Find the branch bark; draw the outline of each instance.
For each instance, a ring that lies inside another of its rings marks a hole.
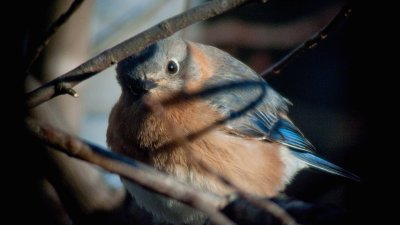
[[[308,50],[314,48],[322,41],[327,38],[332,29],[344,20],[350,15],[351,11],[350,5],[345,5],[339,12],[331,21],[331,22],[322,29],[307,40],[297,47],[271,67],[266,70],[259,75],[265,79],[272,77],[270,76],[276,75],[281,73],[282,69],[286,68],[291,62],[298,57],[303,54]]]
[[[211,193],[205,192],[180,182],[175,179],[152,168],[143,164],[118,154],[110,152],[99,147],[80,140],[66,133],[47,125],[41,124],[32,119],[28,118],[26,122],[29,130],[37,138],[48,145],[69,155],[97,165],[111,172],[116,173],[140,185],[165,196],[173,198],[205,213],[214,224],[227,225],[235,225],[228,218],[218,210],[228,204],[228,199]]]
[[[98,73],[112,65],[117,63],[125,58],[142,50],[151,44],[157,41],[172,35],[174,33],[196,22],[204,20],[213,17],[252,0],[215,0],[193,8],[178,15],[163,21],[156,25],[125,41],[105,51],[82,64],[76,68],[61,76],[45,84],[27,95],[27,106],[31,108],[59,95],[68,94],[74,86]]]

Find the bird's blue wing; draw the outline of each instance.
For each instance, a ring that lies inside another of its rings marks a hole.
[[[282,112],[272,113],[257,110],[249,114],[251,115],[249,116],[250,120],[250,124],[248,126],[252,127],[263,134],[267,140],[279,142],[291,148],[297,149],[302,151],[311,152],[315,149],[313,145],[309,142],[295,125],[290,121],[286,119],[281,116]]]
[[[271,88],[266,82],[252,75],[252,80],[263,82],[265,92],[263,93],[260,88],[242,89],[238,88],[234,90],[225,91],[221,94],[217,94],[207,98],[209,102],[217,108],[222,114],[228,117],[234,113],[241,110],[257,98],[257,96],[264,95],[262,99],[255,107],[238,118],[233,120],[229,120],[226,124],[228,129],[231,129],[235,133],[249,137],[261,139],[272,142],[277,142],[281,143],[289,148],[294,156],[315,168],[355,180],[359,179],[357,176],[317,156],[313,152],[316,148],[309,142],[295,125],[286,117],[288,101]],[[219,85],[224,78],[218,78]],[[229,76],[231,80],[233,76]],[[236,81],[241,79],[235,79]]]
[[[267,140],[279,142],[288,147],[291,151],[292,155],[305,162],[309,165],[315,168],[331,173],[349,178],[354,180],[359,181],[359,177],[332,163],[317,156],[313,153],[314,147],[304,136],[296,126],[284,116],[270,114],[259,111],[254,111],[250,117],[252,126],[259,132],[263,132]]]

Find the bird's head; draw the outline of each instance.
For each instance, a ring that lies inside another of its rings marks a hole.
[[[176,37],[171,37],[160,41],[151,45],[137,54],[131,56],[118,63],[117,70],[117,78],[121,86],[124,93],[134,97],[139,98],[145,95],[164,95],[164,94],[182,91],[189,74],[197,74],[195,73],[187,73],[190,69],[194,70],[197,69],[192,66],[188,56],[188,43]]]

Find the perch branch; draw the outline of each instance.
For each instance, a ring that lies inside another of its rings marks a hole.
[[[36,106],[52,98],[65,93],[57,91],[56,87],[58,83],[64,83],[67,89],[73,88],[76,85],[82,81],[91,77],[112,65],[117,63],[125,58],[142,50],[151,44],[157,41],[172,35],[174,33],[196,22],[204,20],[213,17],[245,3],[252,1],[250,0],[215,0],[203,4],[163,21],[156,25],[127,40],[107,50],[106,50],[72,70],[47,83],[33,91],[27,94],[27,106],[31,108]]]
[[[51,38],[59,29],[74,13],[81,5],[84,1],[85,0],[74,0],[66,12],[61,15],[60,16],[54,23],[52,23],[50,27],[39,43],[39,44],[36,49],[34,55],[30,61],[27,67],[26,72],[27,70],[28,74],[32,66],[49,42]]]
[[[343,21],[350,15],[351,11],[350,5],[345,5],[331,21],[331,22],[314,35],[309,39],[301,44],[280,60],[272,66],[266,70],[259,75],[265,79],[267,79],[278,74],[291,63],[295,59],[306,52],[308,50],[314,48],[322,41],[327,38],[332,29]]]
[[[56,129],[48,125],[40,124],[34,120],[28,118],[26,122],[29,129],[35,137],[48,145],[69,155],[97,165],[111,172],[115,173],[140,185],[168,197],[175,199],[184,203],[205,213],[214,224],[227,225],[235,225],[229,219],[218,210],[223,207],[228,203],[228,199],[211,193],[205,192],[180,182],[168,175],[161,173],[150,167],[121,155],[105,150],[95,145],[87,143],[64,132]]]

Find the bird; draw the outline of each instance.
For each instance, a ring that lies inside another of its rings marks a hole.
[[[181,39],[175,35],[154,43],[143,50],[118,62],[116,69],[118,82],[122,91],[120,96],[110,113],[107,131],[107,143],[111,150],[148,164],[174,177],[178,180],[215,194],[228,195],[234,192],[234,188],[228,186],[219,181],[217,177],[203,168],[207,167],[228,180],[238,188],[258,196],[274,197],[284,190],[300,170],[307,168],[313,168],[355,180],[360,179],[356,175],[316,155],[315,148],[288,117],[288,108],[291,104],[289,100],[282,96],[251,68],[229,54],[215,47]],[[204,222],[205,216],[200,212],[172,199],[159,195],[121,177],[123,184],[139,206],[154,216],[154,223],[185,224],[199,225]]]

